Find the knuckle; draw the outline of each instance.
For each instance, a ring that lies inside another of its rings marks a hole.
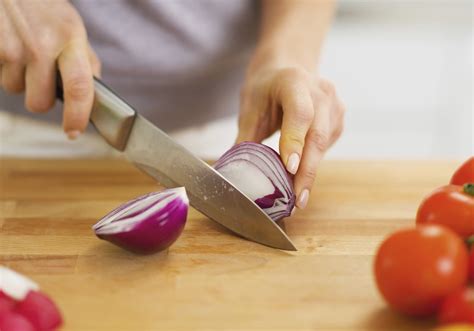
[[[330,143],[330,137],[329,133],[324,131],[318,130],[310,130],[308,133],[308,137],[309,141],[314,144],[317,149],[321,151],[324,151],[329,147]]]
[[[344,130],[344,125],[342,121],[339,126],[337,128],[334,133],[334,138],[337,139],[341,136]]]
[[[342,118],[343,118],[347,110],[345,105],[340,102],[339,101],[338,108],[337,106],[338,111]]]
[[[33,113],[45,113],[47,112],[53,107],[54,103],[54,99],[52,98],[34,98],[30,97],[25,99],[25,106],[27,110]]]
[[[37,39],[32,46],[31,51],[32,56],[35,60],[44,59],[50,59],[55,57],[54,54],[57,47],[55,42],[51,37],[49,34],[43,34],[43,36]]]
[[[24,83],[23,83],[20,81],[13,81],[8,79],[4,79],[2,82],[3,87],[6,92],[14,94],[21,93],[24,89]]]
[[[295,67],[291,67],[293,68],[286,68],[281,71],[281,76],[286,80],[293,81],[297,80],[298,81],[307,79],[307,75],[305,71],[303,69]]]
[[[303,147],[304,143],[304,141],[303,137],[293,133],[286,133],[284,138],[283,141],[286,144],[292,146],[296,146]]]
[[[316,174],[317,172],[315,167],[312,167],[305,169],[304,173],[304,177],[307,182],[311,184],[312,184],[315,178],[316,178]]]
[[[312,95],[314,104],[319,106],[323,105],[327,105],[330,103],[330,99],[329,95],[320,88],[314,88],[312,91]]]
[[[298,123],[311,123],[313,120],[314,116],[314,112],[310,110],[307,106],[303,105],[299,105],[293,116],[294,116],[294,120]]]
[[[2,62],[9,63],[20,63],[22,59],[22,54],[20,50],[16,48],[10,47],[0,50],[0,58]]]
[[[71,100],[83,100],[90,96],[92,91],[92,87],[89,79],[85,77],[76,77],[68,80],[64,82],[65,90],[65,97]]]
[[[321,79],[319,83],[319,87],[327,94],[333,96],[331,95],[335,95],[336,91],[335,87],[333,83],[327,80],[323,79]]]
[[[63,31],[65,37],[70,38],[77,37],[81,37],[85,35],[85,29],[82,21],[79,15],[73,10],[72,10],[65,13],[62,18],[62,33]]]

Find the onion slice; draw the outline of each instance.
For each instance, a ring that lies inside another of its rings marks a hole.
[[[93,228],[97,236],[127,250],[141,254],[149,254],[166,249],[175,242],[184,228],[187,216],[189,201],[183,186],[178,188],[170,189],[159,192],[152,193],[141,196],[118,207],[102,218]]]
[[[277,152],[271,148],[265,145],[251,142],[243,142],[234,146],[220,157],[218,161],[214,164],[214,168],[257,204],[264,211],[275,221],[290,215],[295,203],[296,197],[293,190],[293,184],[292,177],[286,170]]]

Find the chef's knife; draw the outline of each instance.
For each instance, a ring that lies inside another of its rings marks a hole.
[[[210,166],[174,141],[166,134],[138,113],[100,80],[95,77],[94,82],[95,95],[93,107],[91,114],[91,121],[97,130],[110,145],[116,149],[123,152],[132,163],[166,187],[184,186],[192,206],[210,218],[245,238],[272,247],[287,250],[296,250],[295,246],[281,228],[264,213],[257,205]],[[58,78],[58,87],[57,96],[62,100],[63,93],[60,78]]]

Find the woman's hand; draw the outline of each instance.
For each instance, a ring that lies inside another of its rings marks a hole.
[[[328,81],[321,79],[316,79],[306,70],[296,67],[266,69],[250,72],[247,76],[241,95],[241,108],[239,120],[239,131],[237,142],[248,141],[260,142],[281,128],[281,136],[279,145],[281,157],[288,171],[295,175],[294,185],[297,196],[297,205],[300,209],[305,207],[316,175],[318,165],[326,150],[338,139],[342,132],[345,108],[337,96],[334,86]]]
[[[86,31],[79,15],[71,4],[65,0],[43,0],[39,1],[23,0],[0,0],[0,86],[10,93],[19,93],[25,91],[25,105],[28,110],[35,113],[41,113],[46,112],[54,106],[56,95],[56,73],[59,68],[63,82],[64,102],[63,127],[69,138],[73,139],[86,129],[93,102],[93,75],[100,75],[100,62],[88,43]]]

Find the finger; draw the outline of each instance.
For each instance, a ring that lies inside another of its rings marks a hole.
[[[58,64],[62,79],[64,95],[64,102],[63,125],[65,131],[70,139],[75,139],[78,135],[84,131],[87,126],[93,102],[94,91],[93,90],[93,79],[92,68],[89,59],[88,49],[86,44],[82,42],[76,42],[69,45],[60,55],[58,59]]]
[[[26,85],[25,106],[30,112],[39,113],[43,113],[49,111],[54,106],[55,100],[55,64],[53,59],[44,57],[36,59],[28,64],[26,68]]]
[[[89,61],[90,61],[92,69],[92,72],[94,76],[100,78],[101,76],[101,63],[97,55],[94,51],[89,45],[88,47]]]
[[[264,104],[269,101],[265,98],[257,97],[254,90],[248,88],[244,88],[241,93],[240,99],[241,105],[241,109],[239,117],[238,130],[238,135],[236,141],[236,143],[247,141],[260,142],[264,139],[267,132],[263,126],[265,125],[265,119],[261,114],[266,114],[267,104]]]
[[[8,63],[3,66],[1,77],[2,85],[5,90],[10,93],[18,93],[22,92],[25,88],[25,67],[23,64],[15,63]]]
[[[2,78],[1,80],[2,76],[3,66],[1,62],[0,63],[0,88],[1,88],[3,87],[2,82]]]
[[[330,105],[324,102],[320,102],[317,107],[313,123],[306,136],[302,159],[300,167],[295,177],[295,189],[297,196],[297,206],[300,208],[305,208],[307,204],[311,190],[315,179],[318,166],[325,152],[329,146],[331,137],[330,116]]]
[[[287,169],[290,173],[295,174],[298,170],[305,141],[305,137],[312,123],[314,115],[313,103],[309,89],[304,85],[293,85],[282,92],[281,99],[281,103],[283,114],[279,147],[282,159]]]
[[[238,135],[236,140],[236,144],[246,141],[256,141],[257,135],[258,118],[258,114],[256,110],[254,112],[248,102],[245,102],[242,106],[242,110],[239,118],[239,122]]]

